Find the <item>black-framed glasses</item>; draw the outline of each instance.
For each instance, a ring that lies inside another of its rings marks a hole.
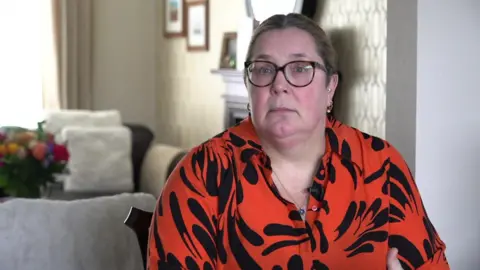
[[[254,61],[248,61],[244,64],[249,82],[255,86],[260,87],[265,87],[271,85],[274,81],[279,71],[282,71],[287,82],[293,86],[298,87],[304,87],[310,84],[313,80],[315,75],[315,71],[317,68],[323,71],[328,75],[328,69],[323,65],[314,61],[291,61],[280,67],[270,61],[260,60],[256,60]]]

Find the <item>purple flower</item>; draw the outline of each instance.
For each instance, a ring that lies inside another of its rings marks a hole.
[[[43,167],[47,168],[47,167],[51,166],[50,165],[53,161],[53,156],[49,154],[50,155],[45,156],[45,157],[42,163]]]
[[[54,147],[54,143],[50,142],[48,143],[47,144],[47,149],[48,153],[53,153]]]

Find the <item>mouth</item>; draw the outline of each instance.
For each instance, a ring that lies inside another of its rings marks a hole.
[[[276,108],[270,109],[270,112],[295,112],[295,110],[283,107],[280,107]]]

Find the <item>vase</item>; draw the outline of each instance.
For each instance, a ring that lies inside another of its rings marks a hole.
[[[10,200],[14,198],[10,197],[6,196],[7,197],[0,197],[0,204]]]
[[[0,190],[0,200],[2,198],[9,197],[8,194],[5,193],[1,187]]]
[[[30,186],[20,186],[16,189],[12,189],[4,190],[1,191],[0,198],[10,197],[19,198],[40,198],[42,194],[42,188],[39,186],[28,185]]]

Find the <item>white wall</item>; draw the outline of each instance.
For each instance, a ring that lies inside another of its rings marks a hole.
[[[120,110],[125,121],[146,124],[155,131],[156,96],[155,81],[156,27],[157,5],[155,0],[93,0],[93,7],[93,60],[93,109],[109,109],[114,108]]]
[[[480,161],[480,91],[478,81],[480,77],[480,0],[419,0],[418,7],[417,88],[417,130],[416,175],[430,213],[449,248],[448,254],[453,269],[480,269],[480,209],[479,201],[480,177],[479,173]]]
[[[429,215],[437,230],[447,246],[447,256],[452,269],[480,269],[480,206],[478,193],[480,188],[480,105],[480,88],[478,82],[480,75],[480,0],[429,0],[405,1],[389,0],[388,10],[387,103],[386,139],[398,146],[410,165],[414,165],[416,179]],[[411,85],[412,78],[416,85]]]

